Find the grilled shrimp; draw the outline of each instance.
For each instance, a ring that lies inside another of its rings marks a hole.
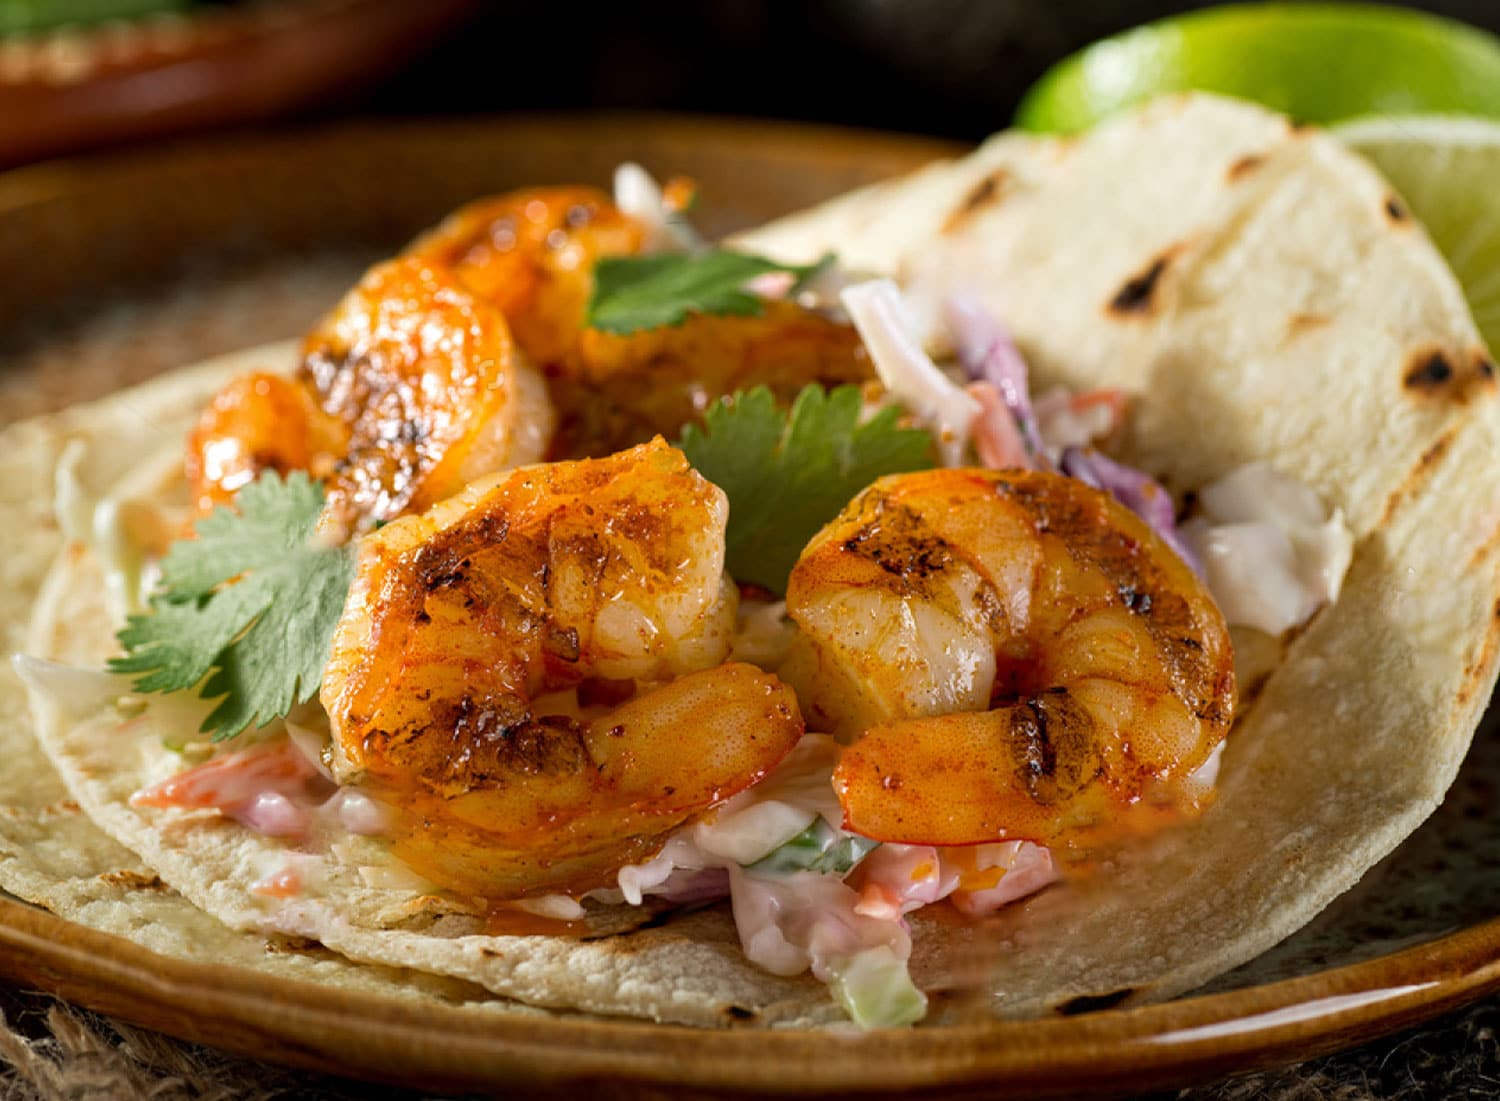
[[[845,383],[861,383],[874,379],[873,366],[854,327],[788,301],[770,301],[760,316],[690,315],[682,324],[619,335],[591,329],[581,333],[576,370],[570,386],[553,388],[562,423],[553,454],[580,455],[629,446],[657,434],[675,435],[683,425],[699,419],[711,402],[739,391],[767,385],[781,403],[789,405],[803,387],[813,382],[829,387]]]
[[[947,469],[882,478],[865,491],[810,542],[790,577],[787,608],[799,631],[781,675],[796,687],[811,724],[852,740],[834,774],[848,829],[880,840],[946,845],[1022,839],[1065,848],[1083,842],[1092,830],[1145,810],[1190,805],[1203,793],[1191,778],[1225,735],[1232,717],[1234,678],[1228,629],[1202,582],[1144,523],[1105,494],[1059,474]]]
[[[684,324],[619,335],[584,328],[586,308],[593,289],[593,267],[601,258],[638,253],[646,242],[647,226],[619,210],[604,194],[588,187],[557,187],[521,191],[476,202],[462,209],[413,244],[407,254],[450,269],[473,293],[503,311],[522,350],[547,373],[564,424],[550,456],[568,458],[606,454],[644,441],[657,434],[674,435],[717,398],[765,384],[788,404],[807,383],[863,382],[874,377],[872,367],[853,328],[785,301],[768,303],[763,317],[691,316]]]
[[[335,774],[344,782],[364,784],[406,810],[394,853],[432,881],[474,895],[499,899],[557,890],[577,892],[603,885],[619,867],[651,857],[679,825],[754,783],[789,751],[803,730],[795,696],[775,678],[743,663],[721,664],[728,651],[738,596],[723,572],[727,504],[722,491],[691,470],[680,453],[656,441],[609,458],[526,468],[482,480],[422,515],[406,517],[376,531],[362,543],[356,581],[335,638],[320,694],[332,721]]]
[[[206,406],[189,438],[185,469],[191,497],[199,514],[207,514],[216,506],[229,504],[237,492],[267,468],[284,474],[297,469],[308,470],[321,479],[329,476],[346,449],[349,437],[344,425],[321,410],[308,389],[293,379],[265,373],[255,373],[235,378]]]
[[[507,319],[518,344],[532,362],[552,372],[571,363],[593,287],[592,269],[600,257],[638,253],[646,237],[646,226],[620,211],[603,192],[585,186],[528,189],[480,200],[463,207],[412,244],[406,254],[449,269],[473,294],[499,309]]]
[[[305,340],[296,379],[260,374],[234,380],[213,400],[190,437],[186,465],[190,489],[202,512],[228,500],[263,470],[305,469],[329,482],[330,514],[345,526],[391,519],[405,512],[426,508],[484,474],[539,460],[552,434],[553,416],[544,381],[516,351],[503,315],[462,288],[452,274],[410,259],[376,265]]]
[[[349,439],[329,495],[354,517],[382,521],[427,508],[482,475],[539,460],[551,433],[552,415],[543,380],[516,351],[503,315],[462,288],[450,273],[414,260],[397,260],[375,266],[305,340],[299,378],[311,391],[324,412],[344,424]]]

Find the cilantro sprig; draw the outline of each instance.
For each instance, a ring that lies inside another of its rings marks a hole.
[[[602,258],[594,268],[594,287],[584,323],[589,327],[617,334],[681,324],[690,313],[759,316],[763,307],[762,299],[744,287],[748,280],[772,272],[789,272],[796,276],[800,284],[828,265],[833,257],[826,257],[811,265],[787,265],[761,256],[724,249],[694,253]]]
[[[712,406],[705,414],[705,427],[687,426],[677,445],[696,469],[726,492],[731,507],[726,540],[728,570],[738,581],[754,583],[778,593],[784,592],[792,568],[808,540],[861,490],[883,475],[931,468],[933,441],[928,432],[897,426],[898,410],[889,406],[861,425],[862,396],[858,387],[846,384],[829,392],[814,384],[802,389],[789,413],[778,409],[772,393],[764,386]]]
[[[137,675],[134,688],[149,693],[198,689],[204,699],[222,698],[200,729],[220,742],[281,716],[316,694],[353,576],[353,552],[349,546],[323,546],[316,534],[325,497],[321,485],[299,471],[284,479],[269,471],[236,495],[237,512],[221,507],[195,524],[196,538],[174,542],[161,563],[161,585],[146,614],[131,616],[117,636],[126,653],[109,664],[113,671]]]

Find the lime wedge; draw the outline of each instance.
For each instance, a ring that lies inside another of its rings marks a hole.
[[[1156,22],[1091,45],[1052,67],[1028,93],[1017,112],[1016,124],[1030,130],[1065,133],[1085,129],[1109,113],[1164,92],[1203,89],[1257,101],[1304,122],[1329,123],[1359,116],[1451,112],[1500,118],[1500,39],[1461,23],[1411,10],[1364,4],[1270,3],[1221,6]]]
[[[1500,349],[1500,187],[1500,123],[1485,119],[1445,116],[1413,116],[1359,120],[1333,131],[1344,142],[1371,159],[1400,192],[1450,264],[1466,292],[1475,320],[1491,349]]]

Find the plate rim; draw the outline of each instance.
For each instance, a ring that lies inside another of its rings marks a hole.
[[[162,955],[127,939],[81,925],[32,904],[0,897],[0,974],[73,1002],[183,1039],[306,1069],[394,1084],[463,1089],[516,1085],[548,1087],[598,1080],[687,1087],[718,1093],[772,1091],[786,1095],[899,1093],[908,1096],[1006,1086],[1035,1092],[1097,1095],[1187,1084],[1325,1053],[1421,1022],[1500,989],[1500,917],[1380,957],[1243,989],[1071,1016],[879,1031],[714,1029],[581,1014],[506,1017],[387,995],[336,989],[256,971]]]
[[[467,135],[523,137],[542,134],[584,137],[614,130],[649,127],[670,142],[685,146],[705,142],[723,146],[729,141],[777,148],[779,152],[815,148],[827,159],[877,156],[918,166],[934,159],[960,156],[975,149],[979,143],[924,134],[821,122],[757,117],[728,113],[613,109],[562,108],[469,115],[378,117],[291,122],[279,127],[256,127],[205,134],[177,134],[140,146],[82,151],[0,170],[0,217],[16,216],[26,208],[118,186],[111,176],[160,170],[165,162],[211,161],[231,151],[246,157],[262,156],[267,150],[304,149],[339,144],[432,142],[446,144]]]

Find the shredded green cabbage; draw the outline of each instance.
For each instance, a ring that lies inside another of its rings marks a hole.
[[[784,875],[800,871],[845,875],[877,846],[879,842],[834,829],[821,817],[817,817],[806,829],[748,867],[750,871],[765,875]]]
[[[906,963],[888,946],[882,945],[861,951],[830,969],[829,987],[856,1025],[864,1029],[904,1027],[921,1020],[926,1013],[927,997],[911,980]]]

